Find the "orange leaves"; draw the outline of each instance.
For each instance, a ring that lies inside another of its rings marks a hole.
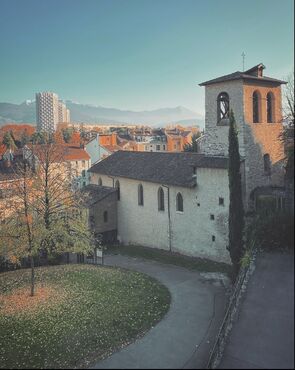
[[[13,135],[16,140],[20,140],[23,133],[25,133],[29,136],[31,136],[36,130],[37,129],[33,126],[28,124],[17,125],[19,124],[7,124],[0,128],[0,140],[1,142],[6,132],[8,132],[12,131]]]
[[[64,144],[64,141],[63,136],[61,132],[62,131],[58,131],[54,133],[54,140],[56,144]]]
[[[70,142],[72,144],[80,144],[80,133],[78,132],[74,132],[72,135]]]

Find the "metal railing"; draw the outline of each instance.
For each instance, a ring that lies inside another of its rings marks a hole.
[[[235,313],[235,308],[239,300],[240,296],[241,289],[245,280],[245,278],[249,269],[250,265],[244,268],[241,268],[236,281],[234,285],[233,291],[229,300],[225,315],[220,328],[213,347],[210,353],[210,356],[206,368],[208,369],[212,369],[216,368],[216,363],[219,362],[222,352],[222,347],[224,347],[226,337],[229,331],[229,325],[232,321],[232,319]]]

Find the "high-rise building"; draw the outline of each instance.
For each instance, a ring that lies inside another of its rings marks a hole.
[[[67,109],[65,104],[61,101],[59,101],[58,106],[58,122],[62,123],[67,122],[68,122],[67,119]]]
[[[56,130],[56,126],[59,120],[59,108],[58,95],[54,93],[50,92],[41,92],[36,94],[36,107],[37,129],[38,131],[53,132]]]
[[[69,124],[70,120],[70,110],[68,109],[66,109],[66,122],[68,122]]]

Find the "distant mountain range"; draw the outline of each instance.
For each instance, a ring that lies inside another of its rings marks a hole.
[[[200,127],[204,127],[204,120],[202,116],[184,107],[180,106],[173,108],[164,108],[148,111],[141,111],[137,112],[133,111],[121,110],[113,108],[107,108],[100,106],[96,106],[76,103],[71,101],[66,101],[67,108],[69,108],[71,113],[71,122],[81,123],[79,122],[98,124],[143,124],[155,126],[161,126],[170,123],[179,123],[185,126],[188,125],[199,125]],[[35,102],[27,101],[21,104],[0,103],[0,125],[3,125],[7,123],[28,123],[35,124],[36,120],[36,113]]]

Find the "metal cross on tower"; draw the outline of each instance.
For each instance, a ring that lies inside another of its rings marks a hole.
[[[244,52],[241,54],[243,61],[243,71],[244,73],[245,63],[245,58],[246,54]]]

